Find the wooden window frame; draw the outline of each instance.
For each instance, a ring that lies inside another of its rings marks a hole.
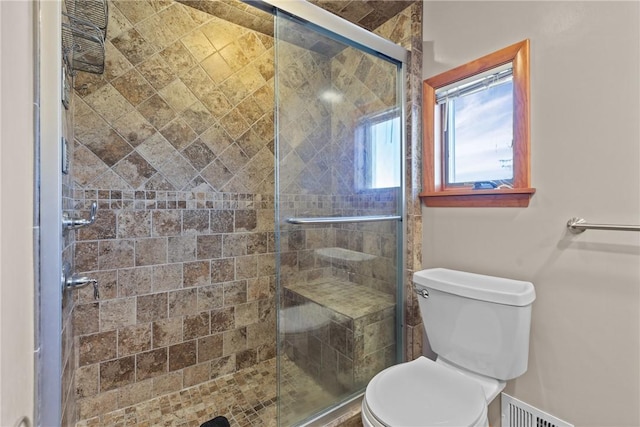
[[[527,39],[425,80],[423,86],[423,191],[420,196],[425,206],[434,207],[527,207],[535,189],[531,187],[530,176],[530,111],[529,40]],[[513,188],[503,188],[483,190],[455,187],[446,188],[443,140],[435,134],[436,90],[510,62],[513,66],[514,139],[513,146]]]

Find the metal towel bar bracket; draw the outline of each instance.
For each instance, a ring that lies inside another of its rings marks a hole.
[[[628,225],[606,224],[596,224],[588,223],[582,218],[574,217],[569,220],[566,225],[570,232],[577,234],[581,233],[588,229],[599,230],[624,231],[640,231],[640,225]]]

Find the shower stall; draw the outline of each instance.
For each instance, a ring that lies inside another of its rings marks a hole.
[[[62,109],[59,131],[66,143],[42,156],[43,217],[49,225],[62,223],[62,218],[86,218],[97,205],[96,223],[73,231],[43,226],[43,252],[49,260],[67,261],[68,275],[97,280],[98,300],[91,286],[60,290],[53,263],[42,263],[41,378],[55,378],[60,383],[40,385],[41,419],[59,419],[61,425],[162,424],[201,423],[216,415],[225,415],[236,425],[305,425],[357,399],[375,373],[404,359],[405,220],[406,49],[304,1],[234,1],[157,0],[136,2],[109,0],[103,74],[76,73]],[[404,12],[394,29],[408,34],[411,14]],[[66,158],[64,175],[58,167]]]

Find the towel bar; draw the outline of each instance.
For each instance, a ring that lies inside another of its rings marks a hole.
[[[567,227],[569,231],[575,234],[581,233],[588,229],[599,230],[624,231],[640,231],[640,225],[628,225],[606,224],[596,224],[588,223],[582,218],[575,217],[570,219],[567,223]]]

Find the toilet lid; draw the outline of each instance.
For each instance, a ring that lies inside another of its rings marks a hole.
[[[421,357],[413,361],[393,366],[381,372],[372,379],[367,387],[365,397],[368,406],[374,416],[386,426],[469,426],[474,424],[483,413],[486,402],[482,387],[471,379],[460,374],[449,368],[444,367],[424,357]]]

